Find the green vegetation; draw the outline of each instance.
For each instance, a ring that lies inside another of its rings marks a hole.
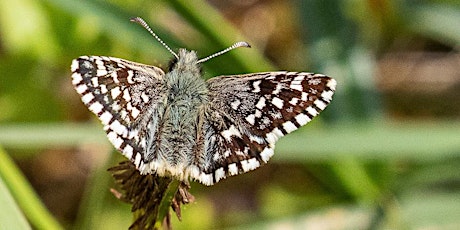
[[[382,76],[393,69],[385,69],[382,63],[392,53],[417,54],[424,62],[434,54],[457,58],[460,41],[460,4],[453,0],[397,1],[393,0],[365,1],[328,0],[274,1],[249,1],[248,6],[235,3],[175,0],[167,1],[22,0],[0,2],[0,207],[0,229],[126,229],[133,221],[129,206],[113,197],[109,190],[114,184],[107,169],[125,158],[112,151],[99,124],[81,103],[70,82],[70,62],[80,55],[107,55],[166,67],[171,55],[140,26],[130,22],[129,17],[142,16],[173,50],[182,47],[195,50],[203,57],[225,48],[239,40],[248,41],[254,48],[236,50],[205,63],[203,68],[206,77],[283,69],[324,73],[337,79],[338,90],[330,106],[312,123],[279,141],[275,155],[268,165],[253,172],[225,180],[210,188],[192,182],[192,192],[197,202],[183,207],[181,223],[172,215],[174,229],[262,229],[279,227],[328,229],[339,226],[343,229],[453,229],[460,224],[460,128],[458,96],[454,86],[444,87],[445,97],[436,86],[453,80],[434,74],[424,89],[414,72],[426,66],[418,66],[403,74],[396,71],[396,83]],[[401,57],[395,61],[407,66],[408,58]],[[440,109],[430,114],[430,105],[439,105]],[[412,96],[421,95],[407,105],[403,103]],[[438,64],[438,69],[448,70],[453,66]],[[453,70],[458,78],[458,64]]]

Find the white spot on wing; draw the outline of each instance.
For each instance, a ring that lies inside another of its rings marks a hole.
[[[226,130],[221,132],[221,135],[228,141],[230,141],[232,136],[236,136],[241,137],[241,133],[236,129],[234,125],[232,125]]]
[[[72,76],[72,84],[74,85],[78,85],[83,79],[81,75],[82,74],[77,73],[73,73]]]
[[[213,160],[216,161],[218,161],[220,159],[220,155],[219,152],[215,152],[213,156]]]
[[[139,167],[141,161],[141,157],[140,153],[137,153],[135,157],[135,159],[134,164],[137,166],[135,167]]]
[[[236,163],[231,163],[233,164],[229,164],[228,167],[228,171],[230,175],[237,175],[238,173],[238,169]]]
[[[271,93],[274,94],[276,95],[280,93],[278,92],[280,92],[282,88],[282,84],[280,83],[279,82],[276,86],[275,90]]]
[[[295,90],[302,91],[303,91],[303,89],[302,85],[298,84],[294,84],[294,82],[292,82],[290,86],[290,88]]]
[[[98,87],[99,86],[98,79],[97,77],[93,77],[91,80],[92,84],[94,87]]]
[[[105,69],[104,62],[102,61],[100,57],[94,57],[94,61],[97,67],[97,68],[101,69]]]
[[[123,125],[117,120],[116,120],[110,124],[110,129],[112,130],[116,133],[121,136],[127,137],[128,133],[128,132],[127,128]]]
[[[101,93],[106,94],[108,91],[106,85],[100,85],[101,91]]]
[[[88,88],[86,85],[82,84],[80,86],[79,84],[76,88],[76,90],[79,94],[83,94]]]
[[[297,105],[297,104],[299,100],[298,98],[293,97],[290,101],[289,103],[293,105]]]
[[[147,103],[149,101],[149,97],[144,93],[146,92],[142,92],[141,97],[144,103]]]
[[[120,137],[117,136],[112,144],[113,144],[116,149],[120,149],[121,145],[122,145],[123,141]]]
[[[259,109],[263,109],[265,106],[265,101],[266,101],[265,97],[261,97],[256,105],[257,108]]]
[[[203,172],[202,172],[199,178],[200,182],[208,186],[212,185],[213,184],[212,175],[213,174],[207,174]]]
[[[298,114],[295,118],[298,124],[302,126],[306,124],[310,121],[312,120],[306,115],[302,113],[301,113],[299,114]]]
[[[131,115],[133,118],[137,118],[139,116],[140,112],[141,111],[136,108],[137,107],[132,107],[131,114]]]
[[[277,128],[276,128],[274,129],[273,129],[272,133],[274,133],[278,138],[284,136],[282,132],[280,132],[282,131]]]
[[[245,119],[246,119],[246,122],[247,120],[249,124],[254,125],[255,123],[255,115],[254,114],[250,114],[252,115],[248,115]]]
[[[311,115],[314,117],[315,116],[318,114],[318,111],[312,107],[310,106],[306,108],[306,111]]]
[[[102,123],[102,124],[107,125],[108,125],[110,121],[113,117],[111,113],[110,115],[110,112],[106,111],[99,117]]]
[[[273,133],[269,133],[266,135],[266,139],[268,143],[274,144],[278,139],[278,137]]]
[[[256,109],[255,113],[255,117],[260,118],[262,116],[262,112],[261,111]]]
[[[314,104],[321,110],[324,110],[327,105],[322,101],[320,100],[315,100]]]
[[[241,101],[237,99],[234,101],[230,103],[232,104],[230,104],[232,109],[237,110],[238,110],[238,107],[241,103]]]
[[[294,123],[290,122],[292,121],[288,121],[284,123],[283,122],[283,126],[284,130],[288,133],[291,133],[293,131],[297,129],[297,128]]]
[[[332,95],[335,93],[332,91],[327,90],[329,91],[324,91],[321,95],[322,98],[326,101],[330,102],[332,99]]]
[[[114,87],[116,88],[111,89],[111,95],[113,99],[116,99],[121,93],[120,87]]]
[[[295,81],[299,81],[300,82],[304,80],[305,76],[306,75],[299,75],[295,77],[294,80]]]
[[[131,145],[127,144],[123,151],[123,154],[129,159],[131,159],[132,156],[134,151],[133,147]]]
[[[82,98],[81,98],[84,103],[84,104],[88,104],[90,102],[94,99],[94,95],[92,93],[88,93],[84,95],[83,94]]]
[[[123,97],[126,101],[130,102],[128,101],[131,101],[131,96],[128,89],[124,89],[123,92]]]
[[[281,100],[281,99],[277,97],[273,97],[272,102],[272,104],[276,106],[277,108],[281,109],[283,108],[283,104],[284,104],[283,100]]]
[[[129,70],[128,72],[127,70],[128,74],[127,80],[129,84],[134,84],[135,83],[133,79],[133,71]]]
[[[113,72],[112,71],[111,76],[113,80],[116,84],[119,84],[120,82],[118,78],[117,72]]]
[[[79,61],[75,59],[72,61],[71,67],[71,71],[74,72],[78,69],[79,65]]]
[[[303,101],[307,101],[308,99],[308,93],[304,92],[302,92],[301,97],[302,102]]]
[[[255,93],[260,92],[260,86],[259,86],[261,82],[261,80],[257,80],[259,81],[254,81],[253,84],[254,90],[251,91]]]
[[[266,148],[262,151],[260,155],[262,159],[265,163],[269,161],[269,159],[273,156],[274,152],[272,148],[266,147],[268,148]]]
[[[223,168],[221,167],[215,171],[215,176],[216,182],[220,181],[221,179],[225,178],[225,172]]]
[[[240,161],[240,162],[242,166],[243,171],[246,172],[250,171],[250,169],[249,164],[247,160],[244,160]]]
[[[336,88],[336,85],[337,83],[335,79],[330,79],[326,85],[327,86],[333,90],[337,89]]]
[[[113,144],[116,142],[117,136],[115,132],[112,131],[108,133],[107,136],[110,142]]]
[[[249,172],[247,171],[253,170],[259,167],[260,165],[260,163],[254,158],[252,158],[248,160],[244,160],[240,162],[242,166],[244,172]]]
[[[251,168],[251,170],[253,170],[259,167],[260,165],[259,161],[255,158],[252,158],[248,160],[248,162]]]
[[[96,75],[99,76],[104,76],[108,74],[107,70],[105,69],[97,69]]]

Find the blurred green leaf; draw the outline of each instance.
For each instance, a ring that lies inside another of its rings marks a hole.
[[[0,229],[16,229],[18,230],[31,229],[31,228],[23,214],[18,206],[14,200],[8,189],[1,176],[0,177],[0,207],[2,207],[0,210]]]
[[[413,191],[401,197],[401,214],[411,227],[413,229],[427,228],[436,229],[457,229],[460,224],[460,195],[457,193],[420,193]]]
[[[2,33],[2,38],[3,46],[11,52],[15,53],[16,52],[26,54],[37,59],[53,60],[57,56],[58,51],[50,26],[46,16],[45,10],[39,2],[31,0],[18,0],[16,1],[0,1],[0,30]]]
[[[211,197],[221,184],[206,189],[206,197],[197,199],[197,209],[185,209],[181,228],[224,227],[225,224],[252,224],[243,228],[327,227],[338,223],[354,228],[381,227],[384,229],[401,229],[401,228],[447,228],[460,225],[456,219],[460,215],[458,211],[460,131],[459,121],[439,121],[438,116],[427,122],[401,120],[391,123],[378,119],[392,113],[380,101],[374,78],[379,57],[387,52],[424,49],[424,43],[452,52],[460,43],[459,0],[298,0],[293,7],[289,1],[172,1],[45,0],[0,1],[0,122],[35,122],[35,123],[0,125],[0,142],[13,156],[26,152],[41,153],[36,150],[80,147],[83,143],[110,145],[101,126],[92,123],[36,123],[36,122],[81,121],[88,120],[90,114],[80,102],[70,83],[69,60],[83,54],[111,55],[145,63],[165,63],[173,57],[140,26],[129,22],[129,17],[143,16],[158,35],[175,50],[181,47],[196,50],[201,58],[246,38],[217,9],[245,9],[237,17],[229,16],[234,22],[261,21],[254,26],[265,26],[265,20],[273,20],[276,27],[264,47],[268,50],[240,49],[204,63],[205,76],[276,70],[263,56],[277,57],[271,51],[270,45],[290,49],[278,41],[286,20],[299,19],[299,22],[292,22],[296,28],[288,39],[302,37],[294,42],[301,52],[292,52],[302,56],[285,62],[309,59],[311,66],[298,67],[324,73],[338,79],[338,87],[333,102],[321,116],[322,121],[335,121],[333,125],[316,121],[279,141],[273,161],[302,167],[302,175],[312,180],[302,184],[307,194],[295,194],[271,182],[283,177],[268,175],[270,182],[256,191],[268,203],[273,199],[274,206],[264,204],[232,212],[226,220],[225,207],[220,207],[218,201],[228,196]],[[109,181],[100,168],[91,181],[80,208],[81,212],[76,225],[83,228],[116,228],[129,225],[130,214],[126,205],[107,204],[112,199],[106,199]],[[18,171],[10,159],[0,160],[0,176],[34,229],[49,216],[20,173],[18,178],[13,172]],[[24,186],[42,208],[44,218],[37,218],[30,210],[37,205],[20,194],[25,192],[15,189],[15,182]],[[456,106],[456,101],[445,101],[446,106]],[[345,201],[351,205],[345,208],[336,205]],[[249,18],[263,11],[263,17]],[[353,205],[358,200],[367,206]],[[113,153],[112,157],[121,158],[121,154]],[[285,6],[287,11],[274,6]],[[270,220],[263,220],[264,216],[270,216]],[[286,220],[280,216],[290,215]],[[4,197],[0,186],[0,196]]]
[[[406,19],[408,23],[408,26],[414,33],[419,34],[432,39],[437,40],[443,43],[448,44],[454,47],[460,45],[460,28],[459,24],[460,20],[460,5],[456,8],[441,4],[423,4],[405,8],[405,13]]]
[[[0,148],[0,176],[18,203],[22,211],[33,226],[38,229],[47,229],[52,230],[63,229],[48,211],[34,191],[30,184],[27,181],[11,159],[4,150]]]

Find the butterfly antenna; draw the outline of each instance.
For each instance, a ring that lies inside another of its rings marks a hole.
[[[246,47],[250,48],[252,46],[246,42],[237,42],[231,46],[221,51],[211,55],[205,58],[198,60],[197,64],[198,63],[202,63],[208,61],[208,60],[223,54],[231,50],[241,47]]]
[[[131,18],[130,21],[135,22],[141,25],[142,26],[155,38],[172,54],[178,59],[179,58],[177,54],[173,51],[172,50],[165,42],[158,37],[148,25],[143,19],[139,17],[134,17],[136,18]]]

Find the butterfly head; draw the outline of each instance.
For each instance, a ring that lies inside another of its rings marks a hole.
[[[173,58],[170,63],[169,66],[169,71],[172,71],[176,69],[179,70],[184,70],[192,68],[197,68],[195,69],[200,70],[200,66],[198,64],[198,59],[197,55],[195,51],[189,51],[185,49],[179,49],[178,56],[177,58]]]

